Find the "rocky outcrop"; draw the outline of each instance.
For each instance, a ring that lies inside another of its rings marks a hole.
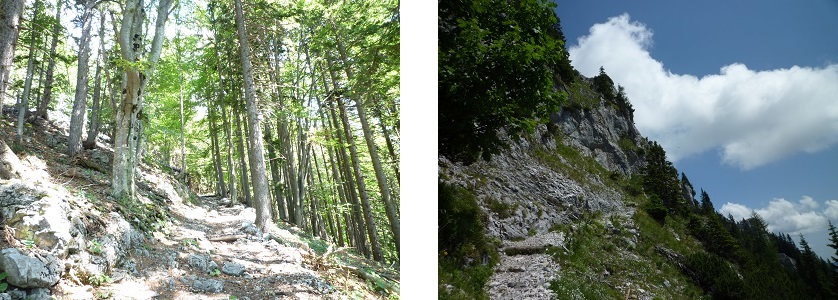
[[[0,140],[0,179],[15,179],[20,178],[26,173],[27,169],[23,165],[20,160],[15,154],[1,138]]]
[[[54,254],[62,258],[66,256],[69,245],[73,237],[71,233],[73,227],[70,218],[67,214],[70,210],[69,202],[59,195],[55,195],[47,190],[36,188],[34,189],[21,182],[12,182],[7,185],[0,185],[0,213],[6,225],[13,228],[16,239],[33,241],[39,248],[49,250]]]
[[[638,150],[643,148],[649,142],[642,137],[633,122],[632,114],[622,110],[616,105],[611,104],[602,99],[600,105],[589,109],[585,108],[565,109],[551,116],[551,121],[565,137],[564,142],[575,147],[586,156],[592,157],[606,169],[628,175],[638,172],[642,166],[644,159]]]
[[[27,254],[16,248],[8,248],[0,251],[0,269],[7,274],[6,281],[11,285],[24,288],[47,288],[56,284],[60,278],[63,272],[59,260],[49,254],[41,254],[33,253]]]

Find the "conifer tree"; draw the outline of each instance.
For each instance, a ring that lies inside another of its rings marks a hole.
[[[835,255],[831,258],[833,262],[834,262],[838,261],[838,232],[830,220],[829,222],[828,220],[829,229],[828,227],[829,233],[829,239],[830,243],[827,245],[835,251]]]

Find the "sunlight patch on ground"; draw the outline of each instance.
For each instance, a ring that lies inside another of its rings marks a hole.
[[[143,283],[131,280],[113,284],[108,288],[112,293],[112,299],[150,299],[158,295],[157,293],[151,289],[151,287]]]

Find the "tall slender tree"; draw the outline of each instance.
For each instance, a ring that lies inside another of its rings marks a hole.
[[[66,152],[68,156],[72,157],[78,154],[82,148],[81,139],[86,113],[87,96],[88,88],[88,81],[90,49],[90,32],[93,15],[93,8],[96,3],[94,0],[88,0],[84,2],[84,7],[81,16],[81,24],[82,28],[81,37],[79,41],[79,53],[76,90],[70,124],[69,136],[67,141],[68,147]]]
[[[20,22],[23,11],[24,0],[0,0],[0,109],[2,108],[6,95],[6,91],[11,82],[10,78],[13,65],[13,60],[18,38],[20,27]]]
[[[264,160],[262,134],[260,123],[262,117],[259,111],[257,100],[255,96],[249,45],[241,0],[235,0],[235,10],[238,36],[241,52],[242,69],[244,80],[244,86],[248,120],[249,133],[248,140],[250,148],[250,154],[251,174],[254,192],[256,215],[255,225],[264,232],[268,231],[273,225],[270,213],[270,200],[268,196],[268,185],[266,175],[266,170]]]

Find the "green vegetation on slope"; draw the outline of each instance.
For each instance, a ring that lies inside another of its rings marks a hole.
[[[504,149],[502,141],[498,137],[496,132],[505,127],[511,135],[515,136],[521,132],[530,131],[538,124],[537,119],[545,119],[558,109],[566,95],[555,87],[562,80],[555,75],[570,73],[568,54],[564,47],[564,38],[554,11],[555,3],[543,0],[505,1],[497,0],[462,0],[458,1],[443,1],[439,3],[438,91],[439,95],[439,152],[450,159],[468,164],[480,157],[486,159]]]
[[[498,261],[497,242],[489,239],[484,232],[483,216],[478,205],[477,200],[473,192],[456,186],[439,181],[438,234],[439,238],[438,249],[439,253],[438,257],[439,293],[439,299],[488,299],[484,286],[493,272],[492,268]]]

